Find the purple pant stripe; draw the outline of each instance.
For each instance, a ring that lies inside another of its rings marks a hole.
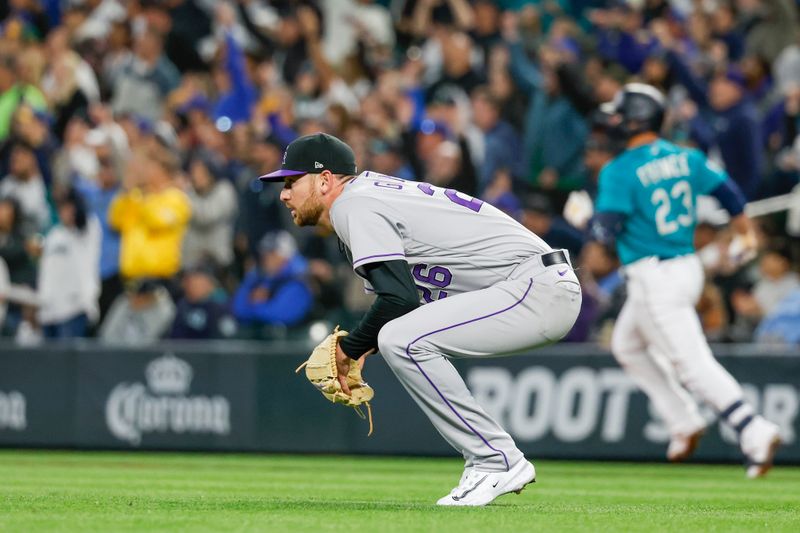
[[[417,361],[411,356],[410,351],[413,344],[430,335],[488,318],[492,317],[507,311],[515,307],[523,301],[527,296],[532,286],[533,280],[530,280],[529,285],[524,294],[517,302],[506,308],[488,315],[472,319],[453,325],[438,329],[422,335],[411,342],[406,348],[406,355],[414,364],[421,373],[431,385],[440,397],[453,413],[463,422],[466,427],[482,440],[487,447],[494,451],[499,453],[503,458],[508,472],[510,466],[506,454],[491,445],[486,438],[471,425],[455,408],[446,398]]]

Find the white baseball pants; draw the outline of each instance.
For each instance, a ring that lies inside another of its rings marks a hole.
[[[624,267],[628,293],[627,300],[617,320],[612,338],[612,350],[618,362],[650,399],[673,435],[687,435],[705,426],[696,403],[686,389],[693,392],[721,413],[743,398],[741,387],[735,380],[714,358],[705,338],[695,307],[702,290],[704,275],[701,263],[695,254],[691,254],[667,260],[645,258]]]

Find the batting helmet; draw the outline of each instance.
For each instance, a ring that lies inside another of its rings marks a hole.
[[[612,135],[628,138],[636,134],[650,131],[658,133],[663,123],[665,111],[665,99],[661,92],[653,86],[639,83],[631,83],[625,85],[615,96],[612,101],[604,104],[600,107],[601,115],[604,116],[604,122]]]

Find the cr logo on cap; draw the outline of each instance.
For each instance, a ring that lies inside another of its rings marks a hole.
[[[315,169],[319,169],[324,168],[324,165],[316,161],[315,161],[314,165]]]

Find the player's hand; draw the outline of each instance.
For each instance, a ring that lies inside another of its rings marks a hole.
[[[756,257],[758,248],[758,240],[755,232],[751,230],[744,233],[736,233],[732,239],[728,247],[728,259],[731,265],[737,267],[741,266],[751,261]]]
[[[594,212],[593,203],[591,198],[587,191],[582,190],[580,191],[572,191],[569,195],[564,207],[563,213],[564,219],[574,227],[581,230],[585,229]]]
[[[342,351],[341,346],[337,344],[336,354],[337,372],[337,378],[344,392],[348,394],[352,394],[347,383],[347,376],[350,370],[350,366],[354,361],[350,358]],[[361,356],[355,363],[358,364],[360,370],[363,370],[366,358],[376,351],[372,349]]]
[[[340,345],[337,344],[336,352],[337,378],[341,386],[343,392],[349,395],[352,393],[347,383],[347,376],[349,372],[352,361],[342,350]]]

